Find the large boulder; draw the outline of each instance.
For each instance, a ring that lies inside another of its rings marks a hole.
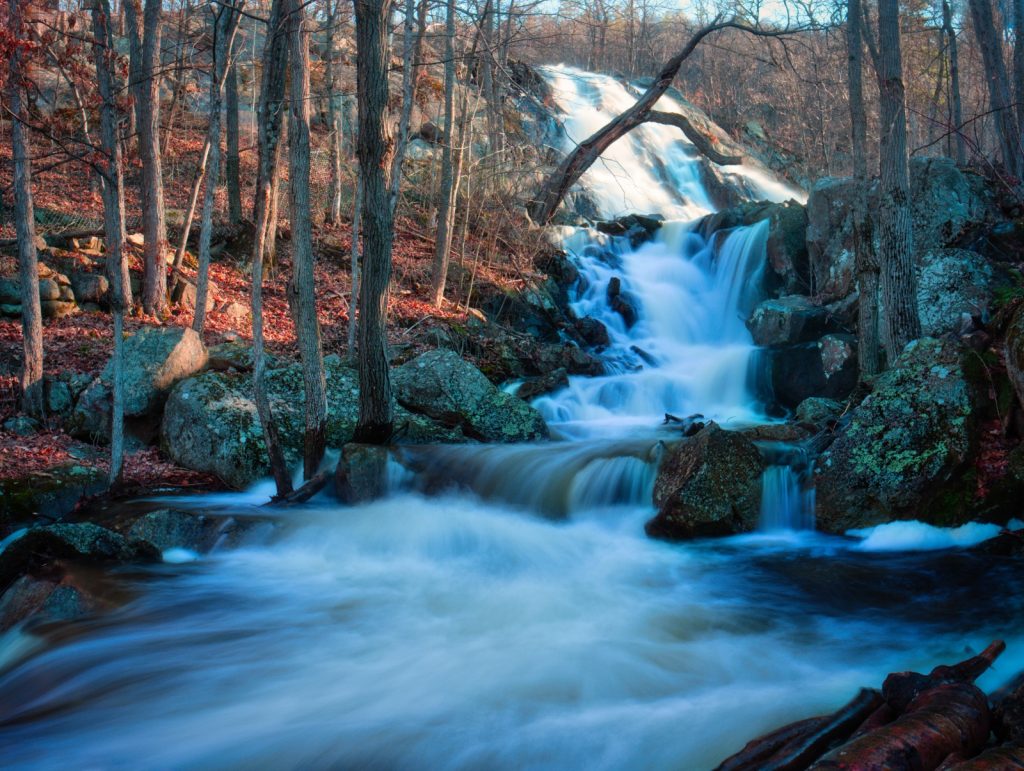
[[[527,441],[547,438],[548,430],[539,412],[522,400],[495,387],[486,376],[451,350],[437,349],[423,354],[393,370],[392,381],[398,402],[409,410],[421,413],[452,427],[457,427],[468,436],[484,441],[510,442]]]
[[[856,386],[858,371],[856,340],[848,334],[829,334],[814,342],[803,343],[772,349],[766,352],[769,364],[772,393],[777,404],[787,409],[793,409],[807,398],[821,396],[833,399],[845,399]]]
[[[761,454],[753,443],[740,433],[726,431],[712,421],[695,436],[671,446],[660,464],[654,490],[654,502],[659,514],[646,524],[647,533],[653,537],[675,540],[712,536],[722,536],[751,531],[756,528],[759,515],[763,465]]]
[[[152,418],[158,414],[171,388],[180,381],[205,368],[208,361],[208,352],[199,335],[191,328],[169,327],[145,327],[124,342],[124,413],[126,420]],[[111,358],[100,375],[81,395],[69,422],[69,428],[74,436],[109,441],[112,404],[113,362]],[[142,425],[146,420],[134,421],[146,433]]]
[[[252,375],[227,372],[209,372],[180,382],[171,392],[164,411],[161,432],[162,445],[176,462],[188,468],[214,474],[233,487],[242,489],[269,472],[269,462],[262,430],[252,395]],[[266,385],[275,422],[288,463],[297,463],[301,457],[304,431],[304,390],[301,365],[293,365],[267,371]],[[358,418],[358,374],[335,355],[325,357],[327,396],[327,444],[339,448],[351,440]],[[440,425],[425,417],[400,408],[396,412],[396,428],[405,443],[464,442],[461,432]]]
[[[918,253],[947,246],[955,241],[975,224],[985,221],[991,216],[992,204],[988,201],[980,178],[960,170],[952,159],[939,157],[913,158],[910,163],[911,202],[915,249]]]
[[[806,234],[811,288],[811,293],[827,302],[845,297],[852,293],[855,287],[855,257],[853,249],[853,204],[856,187],[855,181],[850,178],[836,178],[826,177],[816,182],[810,191],[806,207],[808,222]]]
[[[756,306],[747,322],[755,344],[759,346],[782,346],[815,341],[826,331],[829,321],[829,315],[826,309],[814,304],[806,296],[792,295],[774,299],[769,299]]]
[[[986,321],[992,301],[995,278],[994,272],[988,261],[976,252],[961,249],[936,248],[925,251],[918,259],[918,307],[923,333],[929,336],[937,337],[956,332],[961,328],[963,316],[979,317]]]
[[[966,514],[960,476],[972,459],[976,395],[965,368],[967,353],[957,341],[926,338],[910,343],[891,368],[876,380],[874,391],[852,411],[848,425],[818,459],[816,472],[817,520],[822,530],[840,532],[899,519],[918,519],[941,525],[958,524]]]

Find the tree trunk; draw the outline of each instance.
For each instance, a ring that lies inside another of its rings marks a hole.
[[[415,69],[419,56],[418,46],[422,43],[422,30],[414,36],[416,7],[415,0],[406,0],[404,28],[402,89],[402,108],[394,157],[392,162],[391,177],[390,205],[393,213],[396,208],[400,189],[405,152],[409,141],[411,117],[415,101],[414,94],[416,75]]]
[[[277,160],[282,121],[281,114],[285,83],[288,49],[285,8],[289,0],[273,0],[268,21],[268,32],[263,53],[261,87],[257,113],[258,127],[258,163],[257,182],[254,199],[254,235],[252,277],[253,358],[254,362],[253,380],[254,398],[268,453],[271,470],[275,480],[278,498],[292,493],[292,485],[276,428],[266,388],[266,358],[264,348],[264,328],[262,304],[262,285],[274,171]]]
[[[337,103],[337,72],[335,35],[339,16],[338,12],[341,0],[328,0],[330,8],[326,35],[325,70],[325,81],[327,92],[328,139],[330,173],[328,203],[325,219],[326,224],[338,224],[341,220],[342,192],[342,142],[343,138],[341,113]]]
[[[296,334],[302,363],[305,399],[304,478],[309,481],[317,472],[326,447],[326,387],[320,328],[317,315],[314,281],[314,266],[310,209],[310,110],[309,33],[304,24],[304,11],[293,0],[289,14],[291,74],[290,127],[290,188],[293,276],[287,290],[296,323]]]
[[[99,93],[102,101],[100,111],[101,134],[104,217],[104,227],[107,255],[107,271],[111,285],[109,294],[113,318],[113,373],[111,433],[111,457],[109,479],[111,487],[120,482],[123,470],[124,438],[124,351],[123,336],[124,314],[131,304],[130,283],[125,247],[125,220],[122,167],[122,147],[118,130],[120,116],[116,101],[115,77],[113,72],[114,60],[108,54],[114,50],[114,39],[109,26],[110,14],[109,0],[95,0],[92,10],[93,48]]]
[[[853,166],[856,189],[853,205],[853,234],[859,293],[858,314],[858,352],[860,382],[870,382],[880,370],[879,352],[878,295],[879,269],[873,246],[867,196],[868,188],[866,153],[866,119],[863,94],[863,66],[862,13],[861,0],[848,0],[847,19],[848,74]]]
[[[213,31],[213,62],[210,85],[210,109],[207,141],[210,147],[203,206],[201,215],[195,307],[192,328],[201,336],[205,325],[206,305],[209,288],[210,251],[216,190],[220,174],[220,141],[223,88],[229,68],[232,49],[239,15],[233,5],[217,6],[211,11]]]
[[[351,286],[348,311],[349,323],[347,339],[349,360],[354,364],[356,363],[358,316],[358,300],[360,288],[360,267],[361,263],[360,248],[363,193],[363,183],[361,170],[357,170],[356,192],[354,200],[351,235],[351,249],[350,260]]]
[[[1013,9],[1015,36],[1013,56],[1013,71],[1014,93],[1016,106],[1018,146],[1017,150],[1018,156],[1024,149],[1020,143],[1024,141],[1024,0],[1013,0]],[[1024,176],[1024,162],[1018,158],[1018,176]]]
[[[242,210],[240,180],[239,119],[237,64],[233,60],[228,68],[225,84],[225,114],[226,154],[225,165],[228,217],[230,224],[238,224],[242,218]]]
[[[454,0],[447,0],[446,28],[444,52],[444,139],[440,195],[438,207],[438,227],[432,271],[431,300],[435,307],[440,307],[443,301],[451,246],[455,204],[454,156],[455,152],[455,126],[454,122],[455,82],[454,42],[456,5]]]
[[[42,325],[31,174],[31,160],[25,128],[22,122],[23,88],[23,50],[15,45],[9,60],[8,100],[11,117],[11,135],[13,162],[14,214],[18,251],[23,340],[23,363],[21,375],[22,407],[27,414],[42,417],[45,413],[45,401],[43,377],[43,350]],[[9,28],[13,40],[24,39],[21,0],[8,0]]]
[[[984,66],[984,72],[989,91],[990,107],[993,112],[994,126],[1003,163],[1009,173],[1020,177],[1022,164],[1020,141],[1017,135],[1016,116],[1012,108],[1008,79],[1002,52],[1001,36],[995,25],[991,0],[969,0],[973,23]]]
[[[917,306],[917,291],[910,205],[909,162],[907,150],[905,104],[899,24],[898,0],[879,0],[879,65],[880,113],[881,119],[879,232],[882,299],[885,311],[885,326],[883,337],[888,363],[892,363],[911,340],[921,337],[921,328]]]
[[[367,0],[355,0],[357,63],[358,133],[357,151],[363,184],[362,228],[363,232],[363,266],[360,292],[358,365],[360,384],[360,413],[354,440],[361,443],[382,444],[390,440],[393,431],[394,407],[387,355],[387,318],[393,233],[393,217],[389,203],[388,172],[392,143],[386,118],[389,90],[388,78],[389,60],[387,25],[389,4]]]
[[[943,27],[947,42],[949,61],[951,127],[955,132],[955,152],[954,157],[957,165],[962,166],[966,163],[966,146],[963,134],[963,119],[960,86],[958,45],[955,30],[952,23],[952,15],[949,0],[943,0]]]
[[[181,293],[179,287],[180,271],[194,219],[195,212],[205,173],[210,151],[209,132],[205,138],[198,165],[194,174],[189,200],[184,219],[178,248],[176,250],[171,273],[170,284],[172,291],[172,302],[178,302]]]
[[[161,43],[162,29],[160,0],[145,0],[144,12],[140,0],[126,0],[123,4],[129,33],[131,59],[133,64],[130,74],[136,124],[138,134],[137,140],[142,172],[139,189],[141,204],[144,241],[144,279],[142,303],[146,314],[156,314],[164,310],[167,304],[167,280],[166,263],[167,241],[160,144],[160,97]]]

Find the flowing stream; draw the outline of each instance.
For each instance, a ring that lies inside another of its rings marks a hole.
[[[962,551],[870,551],[862,542],[814,534],[805,458],[787,446],[767,446],[761,531],[747,536],[673,546],[645,538],[655,474],[669,429],[658,432],[664,413],[705,415],[727,426],[763,420],[751,374],[754,348],[742,320],[759,295],[766,232],[763,224],[701,238],[691,223],[710,209],[689,145],[667,126],[644,126],[583,179],[604,213],[656,211],[676,219],[640,248],[581,229],[563,234],[582,275],[575,310],[602,320],[610,331],[606,376],[572,379],[568,388],[537,401],[561,440],[539,445],[404,448],[386,500],[350,508],[324,502],[283,513],[276,537],[186,561],[118,573],[116,610],[72,624],[13,629],[0,637],[0,755],[6,768],[541,769],[702,769],[711,767],[761,731],[838,706],[864,685],[878,685],[887,672],[959,660],[999,636],[1010,650],[980,684],[990,689],[1024,667],[1024,578],[1017,566]],[[571,136],[581,137],[629,101],[628,91],[611,78],[555,67],[547,71]],[[160,504],[227,517],[265,516],[263,486],[247,493],[161,500]],[[636,301],[637,320],[630,328],[608,302],[607,285],[614,276]],[[785,185],[750,170],[739,175],[762,198],[788,195]],[[902,548],[916,544],[911,530],[900,534]]]

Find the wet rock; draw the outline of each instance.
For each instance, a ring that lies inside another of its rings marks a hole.
[[[600,359],[576,345],[569,343],[567,344],[554,344],[542,345],[537,348],[532,360],[533,367],[543,376],[560,369],[566,370],[568,374],[594,376],[604,374],[604,366]]]
[[[961,317],[965,314],[987,320],[993,297],[995,278],[992,268],[982,256],[974,252],[961,249],[929,249],[921,255],[918,265],[918,309],[924,335],[936,337],[957,332],[961,326]]]
[[[802,423],[808,423],[818,426],[826,426],[835,422],[842,413],[845,406],[836,400],[820,397],[809,397],[800,403],[795,412],[796,420]]]
[[[569,382],[566,369],[560,368],[546,375],[528,379],[520,385],[516,391],[516,396],[524,401],[528,401],[568,386]]]
[[[29,529],[9,543],[4,550],[0,562],[0,589],[7,589],[17,578],[46,570],[49,564],[57,560],[73,560],[95,565],[159,562],[160,555],[156,548],[146,542],[135,539],[129,539],[115,532],[91,523],[60,523]]]
[[[188,468],[214,474],[233,488],[243,488],[270,472],[262,429],[252,397],[252,377],[246,373],[208,372],[181,382],[171,392],[164,411],[160,432],[162,446],[176,462]],[[301,365],[293,364],[267,371],[267,387],[276,424],[288,462],[294,464],[300,460],[304,433],[304,391]],[[325,357],[327,393],[327,444],[339,448],[351,440],[358,417],[358,374],[335,355]],[[404,443],[456,442],[466,440],[460,432],[400,407],[396,410],[396,429]]]
[[[629,292],[622,289],[620,277],[613,277],[609,282],[606,293],[608,303],[612,310],[619,314],[623,319],[627,330],[631,328],[639,321],[640,311],[640,304],[636,297]]]
[[[850,422],[817,462],[816,481],[819,528],[832,533],[899,519],[913,518],[944,526],[960,524],[970,518],[958,484],[974,453],[975,393],[964,368],[964,351],[958,343],[927,338],[912,342],[889,370],[878,378],[873,392],[850,413]]]
[[[349,443],[342,450],[335,476],[335,488],[339,499],[348,504],[353,504],[375,500],[385,495],[388,489],[388,475],[390,454],[387,448],[377,445]]]
[[[76,587],[66,581],[59,583],[49,580],[36,579],[30,576],[22,576],[13,582],[9,588],[0,597],[0,632],[6,631],[17,624],[30,618],[35,621],[46,622],[64,621],[78,618],[92,611],[95,606],[95,602]]]
[[[449,426],[458,427],[468,436],[486,441],[514,442],[540,439],[548,437],[547,427],[539,413],[520,399],[497,389],[483,374],[453,351],[439,349],[427,352],[392,371],[392,381],[397,399],[407,409],[424,414]]]
[[[752,313],[747,325],[751,332],[755,345],[762,346],[782,346],[808,342],[816,340],[824,333],[828,325],[828,314],[826,310],[814,304],[806,296],[792,295],[775,299],[769,299],[759,304]]]
[[[825,335],[820,341],[771,350],[767,353],[770,369],[772,390],[776,403],[788,409],[793,409],[807,398],[814,396],[843,399],[851,393],[857,382],[857,364],[855,342],[851,335]]]
[[[162,552],[175,548],[182,548],[197,552],[207,552],[214,546],[225,520],[204,515],[167,509],[162,509],[147,513],[135,521],[126,532],[129,537],[147,542]]]
[[[722,536],[751,531],[756,528],[760,505],[762,462],[761,455],[753,443],[741,434],[724,430],[712,422],[693,438],[684,440],[670,447],[660,465],[654,491],[654,502],[659,514],[646,525],[647,533],[653,537],[675,540],[709,536]]]
[[[610,339],[608,331],[605,325],[600,321],[589,316],[581,318],[576,321],[576,328],[582,340],[589,346],[597,348],[607,347],[610,343]]]
[[[124,346],[124,412],[126,419],[151,418],[158,413],[170,390],[176,383],[203,369],[207,365],[208,353],[198,334],[190,328],[170,327],[145,327],[126,340]],[[113,364],[110,359],[101,374],[80,397],[69,422],[69,428],[73,436],[94,440],[109,441],[112,403]],[[140,429],[145,421],[138,420]]]
[[[611,221],[602,221],[595,224],[595,228],[600,232],[610,235],[627,237],[634,249],[644,243],[653,239],[664,222],[663,216],[655,215],[630,214]]]
[[[5,533],[14,522],[30,520],[36,514],[52,518],[60,517],[72,510],[82,498],[98,494],[107,488],[106,473],[101,469],[90,465],[70,463],[51,468],[44,472],[34,472],[21,477],[9,478],[0,480],[0,534]]]

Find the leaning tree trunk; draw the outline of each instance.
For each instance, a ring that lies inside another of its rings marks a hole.
[[[225,131],[226,147],[225,172],[229,222],[234,225],[239,223],[242,217],[240,174],[239,127],[239,111],[237,65],[233,60],[227,70],[225,86]]]
[[[866,156],[866,119],[863,92],[862,0],[849,0],[847,16],[848,81],[855,194],[853,204],[853,228],[855,259],[859,292],[858,313],[858,348],[859,374],[862,382],[870,382],[880,371],[878,300],[879,268],[872,241],[871,222],[868,211],[868,182]]]
[[[290,130],[290,186],[293,277],[287,289],[296,324],[296,333],[302,364],[305,400],[304,479],[309,480],[316,474],[324,454],[326,443],[326,387],[320,328],[317,315],[314,281],[314,263],[312,247],[312,225],[310,215],[310,112],[309,31],[305,28],[303,8],[293,6],[289,17],[291,73]]]
[[[209,120],[207,142],[210,148],[203,205],[201,217],[195,306],[192,327],[201,336],[205,325],[206,306],[209,289],[209,268],[211,260],[211,243],[216,190],[220,172],[220,144],[222,100],[224,85],[229,69],[231,54],[239,16],[234,5],[218,6],[213,12],[213,65],[211,74]]]
[[[254,368],[253,373],[254,399],[268,453],[271,470],[275,480],[278,498],[283,498],[292,492],[292,486],[266,389],[262,288],[274,171],[277,161],[281,127],[281,112],[284,93],[288,50],[288,38],[285,23],[288,0],[273,0],[268,21],[268,32],[263,53],[261,85],[257,116],[258,122],[258,172],[254,201],[254,235],[252,277],[252,315]]]
[[[388,172],[392,141],[386,116],[389,95],[388,74],[389,65],[388,26],[389,4],[364,0],[355,0],[357,63],[358,130],[357,152],[363,183],[362,230],[363,244],[363,265],[360,291],[358,368],[360,384],[360,412],[355,434],[356,441],[378,445],[389,441],[393,432],[394,406],[387,356],[387,318],[393,235],[393,217],[389,203]]]
[[[1001,37],[994,21],[991,0],[969,0],[976,38],[982,55],[985,78],[987,82],[995,130],[1003,163],[1010,174],[1020,176],[1022,164],[1020,141],[1017,135],[1016,117],[1012,105],[1005,64],[1003,59]]]
[[[756,35],[774,35],[735,21],[717,21],[695,32],[683,48],[665,64],[654,80],[637,102],[582,142],[562,162],[559,167],[547,181],[529,207],[530,217],[538,224],[546,224],[552,217],[566,194],[592,164],[616,141],[643,123],[652,120],[679,127],[698,150],[720,165],[740,163],[742,159],[723,155],[715,150],[711,142],[698,131],[682,116],[654,112],[653,107],[671,85],[683,63],[707,35],[726,28],[737,28]]]
[[[454,0],[447,0],[447,6],[444,57],[444,102],[445,118],[441,184],[437,219],[438,227],[432,271],[431,298],[434,307],[440,307],[443,301],[451,247],[455,205],[455,178],[454,174],[455,134],[454,116],[455,82],[454,42],[456,5]]]
[[[8,99],[11,118],[15,228],[17,237],[23,337],[23,363],[21,375],[22,407],[27,414],[38,416],[45,415],[45,401],[43,375],[43,341],[31,173],[31,160],[25,128],[21,121],[24,96],[23,69],[24,52],[21,47],[15,46],[9,58]],[[24,39],[21,0],[8,0],[9,28],[13,41]]]
[[[913,246],[904,89],[900,40],[898,0],[879,0],[879,65],[880,115],[881,119],[879,233],[882,301],[886,312],[883,339],[889,364],[895,360],[908,342],[922,335],[917,305],[917,290]]]
[[[952,15],[949,0],[943,0],[943,28],[948,49],[950,88],[951,129],[955,136],[955,150],[954,157],[957,165],[962,166],[966,163],[966,145],[963,133],[963,124],[962,103],[960,89],[959,61],[958,46],[955,29],[952,22]]]
[[[125,248],[125,219],[122,170],[122,147],[118,133],[119,117],[113,68],[115,60],[108,54],[114,50],[114,39],[109,25],[110,15],[109,0],[93,0],[92,17],[94,39],[93,46],[98,88],[101,100],[100,115],[101,133],[104,218],[104,229],[107,254],[107,271],[111,285],[109,294],[113,317],[113,384],[111,428],[111,455],[109,481],[112,487],[120,482],[123,470],[124,440],[124,353],[123,335],[124,315],[131,303],[130,284]]]
[[[132,95],[134,99],[138,149],[142,167],[142,173],[139,187],[144,239],[144,278],[142,304],[146,314],[157,314],[167,306],[167,283],[166,262],[167,240],[160,143],[161,0],[145,0],[144,12],[140,0],[126,0],[123,4],[129,34],[131,59],[133,63],[130,74]]]

